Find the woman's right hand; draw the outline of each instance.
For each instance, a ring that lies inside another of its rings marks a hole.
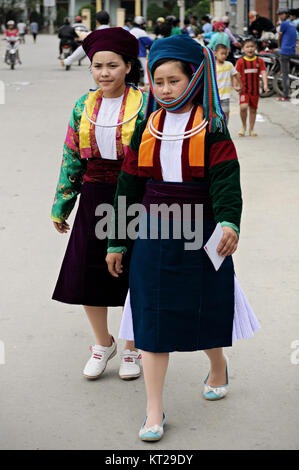
[[[61,222],[55,222],[55,221],[53,222],[54,226],[59,233],[67,233],[67,232],[70,228],[69,224],[65,221]]]
[[[119,277],[119,276],[123,271],[123,267],[121,263],[122,261],[123,254],[121,253],[108,253],[106,257],[106,260],[110,274],[115,277]]]

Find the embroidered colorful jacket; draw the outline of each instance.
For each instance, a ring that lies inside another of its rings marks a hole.
[[[198,148],[202,150],[202,155],[196,155],[195,147],[189,143],[194,137],[185,140],[182,149],[182,178],[184,182],[193,181],[203,181],[208,182],[215,220],[223,225],[233,227],[239,235],[242,204],[240,181],[240,169],[235,147],[232,141],[228,129],[225,133],[210,133],[206,127],[203,141]],[[127,206],[136,202],[141,203],[145,192],[145,187],[147,180],[163,181],[159,153],[160,140],[156,140],[155,147],[151,158],[143,156],[141,150],[147,139],[147,122],[143,121],[136,128],[131,141],[130,148],[124,160],[118,180],[118,185],[115,197],[115,224],[117,228],[117,196],[126,196],[126,202]],[[117,238],[108,240],[108,252],[120,251],[129,246],[129,240]],[[163,114],[159,126],[158,130],[163,130]]]
[[[95,122],[100,108],[102,97],[102,92],[98,89],[83,95],[75,104],[68,127],[66,138],[64,144],[62,162],[51,215],[52,220],[59,222],[66,220],[69,216],[75,204],[77,197],[80,192],[83,182],[83,178],[87,168],[87,159],[102,159],[104,171],[106,162],[112,162],[102,158],[96,141],[94,124],[90,123],[83,112],[86,104],[87,115]],[[146,94],[143,92],[144,104],[137,117],[122,126],[117,128],[116,133],[116,144],[118,161],[124,159],[125,155],[129,148],[129,144],[136,125],[141,123],[143,119],[146,102]],[[123,101],[117,122],[122,122],[127,120],[137,111],[140,104],[140,93],[133,88],[128,86],[125,92]],[[116,159],[116,171],[119,172],[119,167]],[[108,172],[106,180],[107,182],[110,176]]]

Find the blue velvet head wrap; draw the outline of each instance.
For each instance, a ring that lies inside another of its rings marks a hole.
[[[149,52],[148,61],[150,71],[154,64],[161,59],[170,58],[179,60],[194,64],[199,66],[202,62],[204,58],[203,47],[189,36],[185,35],[175,35],[163,39],[159,39],[154,42]]]
[[[157,102],[161,107],[174,112],[184,107],[187,103],[192,102],[194,98],[204,84],[203,105],[205,118],[209,123],[209,130],[214,133],[217,129],[224,130],[226,126],[225,116],[221,107],[216,78],[215,56],[212,50],[200,44],[189,36],[183,35],[175,35],[167,38],[155,40],[150,50],[148,60],[148,73],[151,90],[148,102],[148,114],[157,107]],[[159,99],[154,93],[154,82],[152,74],[152,69],[155,63],[163,59],[174,59],[188,63],[193,71],[193,75],[188,86],[181,96],[172,102],[165,102]]]

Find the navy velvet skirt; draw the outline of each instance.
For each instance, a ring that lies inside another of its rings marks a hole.
[[[116,184],[95,182],[85,182],[82,187],[78,209],[58,279],[52,298],[61,302],[91,306],[123,306],[126,298],[128,287],[128,257],[126,256],[123,263],[124,269],[119,278],[114,278],[108,271],[105,260],[107,253],[107,239],[101,240],[96,237],[95,230],[96,224],[102,217],[95,215],[96,207],[100,204],[104,203],[113,205],[116,188]]]
[[[231,346],[234,310],[234,269],[231,255],[226,258],[217,272],[203,249],[185,250],[186,238],[174,239],[172,231],[174,220],[170,219],[170,238],[165,240],[161,235],[161,217],[158,224],[158,237],[150,239],[150,225],[152,218],[150,207],[151,203],[180,204],[203,204],[202,232],[203,236],[203,245],[209,238],[216,227],[207,183],[154,183],[147,183],[147,188],[143,203],[147,210],[140,222],[139,235],[134,244],[130,267],[130,290],[135,346],[143,350],[154,352],[191,351]]]

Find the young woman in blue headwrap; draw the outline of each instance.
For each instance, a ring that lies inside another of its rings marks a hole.
[[[239,166],[235,148],[227,129],[224,115],[220,105],[216,81],[214,56],[212,52],[185,35],[156,40],[150,51],[148,69],[152,97],[160,108],[136,128],[119,177],[115,201],[115,217],[118,222],[118,196],[126,196],[127,207],[142,200],[145,211],[140,218],[139,235],[134,244],[130,267],[130,297],[133,331],[129,332],[130,320],[128,314],[123,316],[123,332],[127,340],[133,334],[136,347],[141,348],[147,395],[147,415],[139,433],[140,439],[154,441],[162,438],[165,419],[162,400],[163,388],[170,352],[204,350],[210,359],[210,372],[204,383],[204,399],[215,400],[223,398],[228,391],[228,359],[221,348],[231,346],[233,340],[252,336],[259,325],[234,275],[232,255],[237,248],[242,207]],[[224,234],[218,246],[218,253],[226,258],[217,272],[202,247],[186,248],[187,234],[176,238],[177,214],[169,219],[170,235],[166,240],[163,231],[163,217],[154,210],[156,204],[188,206],[191,212],[181,222],[190,222],[194,230],[200,221],[204,245],[220,222]],[[122,255],[130,244],[129,237],[125,238],[116,231],[116,237],[109,239],[107,261],[110,273],[117,278],[122,271]],[[203,205],[203,212],[200,219],[196,211],[199,204]],[[151,228],[157,222],[157,236],[152,237]],[[129,229],[130,217],[126,222]]]

